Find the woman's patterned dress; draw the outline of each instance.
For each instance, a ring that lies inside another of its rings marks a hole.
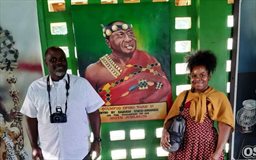
[[[217,134],[216,130],[213,125],[214,124],[212,120],[210,119],[208,115],[207,114],[203,122],[203,123],[196,122],[191,118],[189,114],[189,110],[190,102],[186,103],[186,104],[182,114],[186,119],[186,129],[185,133],[184,142],[181,148],[177,151],[173,153],[170,153],[168,159],[171,160],[208,160],[211,155],[215,150],[217,143]],[[224,155],[222,152],[221,158],[220,156],[219,160],[223,160],[224,159]]]

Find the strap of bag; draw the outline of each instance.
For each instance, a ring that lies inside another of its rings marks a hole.
[[[185,94],[185,96],[180,107],[180,111],[179,114],[181,114],[184,109],[185,105],[185,102],[187,98],[189,91],[187,90]]]

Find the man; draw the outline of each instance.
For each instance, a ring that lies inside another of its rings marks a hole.
[[[67,74],[67,60],[63,51],[63,50],[57,47],[49,47],[45,53],[45,62],[50,74],[35,81],[29,86],[28,91],[21,109],[21,113],[25,114],[28,127],[28,133],[32,148],[32,155],[34,159],[64,159],[68,160],[75,159],[83,159],[85,160],[90,159],[90,154],[92,151],[96,151],[98,157],[100,153],[100,118],[98,109],[105,103],[103,101],[86,79],[72,75]],[[94,140],[92,143],[90,149],[90,126],[94,136]]]
[[[160,63],[153,57],[143,51],[137,50],[136,39],[132,30],[132,26],[121,21],[115,21],[103,27],[103,35],[105,36],[107,44],[112,51],[112,53],[101,57],[99,61],[88,66],[85,71],[85,76],[92,85],[98,92],[105,102],[105,105],[110,105],[133,104],[143,103],[162,102],[167,101],[167,97],[171,97],[171,86],[164,72],[162,71]]]

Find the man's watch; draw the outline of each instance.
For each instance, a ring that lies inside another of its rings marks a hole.
[[[93,142],[101,142],[103,140],[99,137],[95,137]]]

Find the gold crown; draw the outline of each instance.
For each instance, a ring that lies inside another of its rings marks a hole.
[[[127,30],[132,28],[132,25],[130,24],[123,23],[125,24],[122,24],[118,25],[120,24],[115,24],[106,26],[102,25],[103,36],[106,38],[110,37],[113,32],[120,30]]]

